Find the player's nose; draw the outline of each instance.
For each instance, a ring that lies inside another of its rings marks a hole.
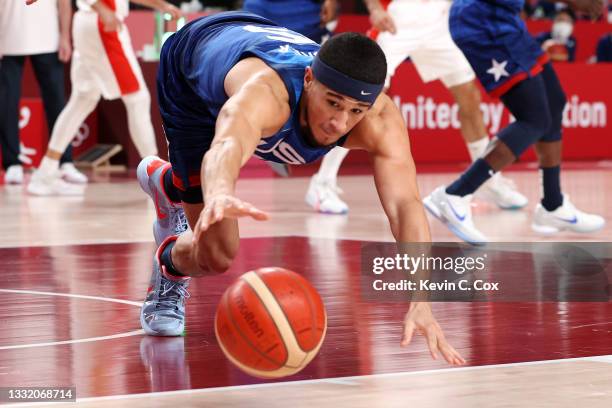
[[[334,132],[338,132],[338,133],[342,134],[346,133],[348,125],[348,113],[344,111],[336,112],[332,117],[330,121],[331,126]]]

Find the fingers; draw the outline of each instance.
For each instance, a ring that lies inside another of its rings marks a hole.
[[[416,326],[413,321],[407,321],[404,325],[404,330],[402,338],[400,345],[402,347],[406,347],[410,344],[416,328]]]
[[[194,231],[194,240],[199,239],[199,234],[208,230],[210,226],[221,221],[225,218],[239,218],[248,216],[256,220],[261,221],[269,219],[269,215],[265,212],[257,208],[251,204],[237,199],[225,199],[213,200],[208,202],[200,216],[197,224],[196,231]]]
[[[437,360],[439,351],[438,346],[437,338],[436,334],[434,330],[431,330],[426,332],[426,337],[431,356],[435,360]]]
[[[457,350],[446,341],[444,334],[439,326],[435,325],[430,325],[429,327],[421,328],[421,332],[425,335],[430,354],[434,360],[438,360],[441,354],[447,363],[457,366],[464,365],[466,361]],[[406,320],[404,327],[404,331],[400,345],[404,347],[408,346],[411,342],[417,327],[416,323],[412,320]]]
[[[438,348],[447,362],[452,365],[464,365],[466,362],[460,354],[460,353],[455,350],[449,343],[444,340],[438,342]]]

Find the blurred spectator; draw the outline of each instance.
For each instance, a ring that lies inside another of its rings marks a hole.
[[[532,12],[530,16],[535,19],[541,19],[546,18],[550,19],[554,18],[558,10],[567,6],[551,1],[544,0],[540,0],[531,8]]]
[[[19,106],[23,69],[26,57],[30,59],[39,85],[49,131],[53,128],[55,122],[65,103],[64,86],[64,63],[70,59],[72,52],[70,34],[71,9],[69,0],[50,0],[38,2],[31,6],[26,6],[24,1],[6,0],[0,2],[2,13],[2,35],[0,39],[0,53],[3,57],[0,67],[0,147],[2,151],[2,165],[6,171],[4,180],[8,184],[21,184],[23,180],[23,170],[19,157],[20,151],[19,122]],[[61,159],[62,166],[68,176],[77,178],[84,177],[72,164],[72,149],[69,145]]]
[[[612,33],[609,33],[602,36],[598,42],[596,50],[596,62],[612,62]]]
[[[567,8],[559,10],[555,16],[551,31],[543,33],[537,36],[536,39],[541,45],[543,50],[548,54],[552,61],[567,61],[571,62],[575,61],[576,49],[577,45],[576,38],[572,36],[575,20],[575,14],[571,9]]]

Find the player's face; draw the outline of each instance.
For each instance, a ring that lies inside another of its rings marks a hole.
[[[310,132],[311,142],[320,145],[330,145],[336,142],[343,136],[349,132],[358,122],[364,118],[371,105],[340,94],[330,89],[314,79],[310,70],[307,70],[305,80],[306,98],[307,98],[304,118],[302,118]]]

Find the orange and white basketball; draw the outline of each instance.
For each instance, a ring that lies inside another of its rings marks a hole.
[[[295,374],[305,367],[316,355],[322,344],[327,326],[326,312],[320,296],[310,283],[299,274],[283,268],[269,267],[245,273],[225,291],[217,308],[215,320],[215,333],[220,346],[227,358],[239,368],[250,375],[263,378],[277,378]]]

